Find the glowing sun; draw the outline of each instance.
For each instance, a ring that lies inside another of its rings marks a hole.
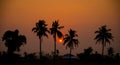
[[[63,41],[63,39],[59,39],[59,42],[62,43]]]

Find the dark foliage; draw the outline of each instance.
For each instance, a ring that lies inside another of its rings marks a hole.
[[[110,33],[111,29],[107,29],[105,24],[104,26],[101,26],[96,32],[95,30],[96,37],[94,38],[96,41],[96,43],[100,43],[102,46],[102,55],[104,55],[104,48],[108,42],[110,45],[111,40],[113,40],[113,37],[111,31]]]
[[[8,49],[7,52],[11,54],[12,53],[16,51],[20,51],[20,46],[26,43],[26,37],[23,35],[19,35],[19,31],[18,30],[12,31],[9,30],[5,32],[2,38],[2,41],[5,41],[5,45]]]

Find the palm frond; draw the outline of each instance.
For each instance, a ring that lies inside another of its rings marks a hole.
[[[63,45],[66,45],[66,49],[68,47],[72,49],[75,47],[73,46],[77,47],[79,42],[78,39],[76,39],[74,38],[78,36],[74,30],[71,29],[67,32],[70,34],[65,34],[64,42]]]
[[[60,27],[57,28],[60,29],[64,28],[64,26],[60,26]]]
[[[50,32],[52,36],[53,34],[53,38],[56,34],[60,39],[63,35],[62,32],[59,30],[65,27],[64,26],[60,26],[58,22],[58,20],[55,20],[52,24],[52,28],[50,28]]]
[[[106,43],[109,43],[110,45],[110,40],[113,40],[113,37],[111,33],[110,34],[111,29],[107,29],[105,24],[104,26],[101,26],[96,32],[95,30],[95,34],[97,34],[94,39],[95,41],[96,39],[96,43],[101,42],[101,44],[106,45]],[[102,42],[103,40],[104,42],[105,43]]]
[[[37,32],[37,28],[35,26],[32,30],[32,31]]]
[[[57,30],[57,35],[59,38],[63,37],[63,36],[62,32],[58,31]]]
[[[63,39],[64,41],[63,45],[67,44],[68,41],[69,43],[70,38],[71,37],[67,36]]]
[[[78,39],[73,39],[73,41],[75,44],[76,45],[80,44],[79,43]]]
[[[44,36],[48,37],[47,33],[49,33],[49,30],[47,29],[47,25],[45,21],[43,20],[39,20],[36,24],[36,26],[31,30],[36,33],[36,34],[39,38],[43,36]]]

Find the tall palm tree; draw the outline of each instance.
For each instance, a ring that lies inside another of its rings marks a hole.
[[[37,22],[35,27],[33,27],[32,31],[37,34],[38,38],[39,36],[40,44],[40,59],[42,55],[42,49],[41,51],[42,47],[41,45],[42,43],[42,38],[43,36],[48,37],[47,33],[49,33],[49,30],[48,30],[46,22],[44,20],[40,20]]]
[[[102,26],[98,29],[100,30],[95,31],[95,34],[97,34],[95,38],[94,38],[96,41],[97,44],[98,42],[102,44],[102,55],[104,55],[104,48],[108,42],[110,44],[111,41],[109,40],[113,40],[113,37],[111,33],[110,34],[111,29],[107,29],[106,26],[106,25]]]
[[[64,41],[63,45],[66,45],[66,49],[67,47],[70,48],[70,60],[71,58],[72,49],[74,49],[74,47],[78,46],[79,42],[77,38],[75,38],[79,35],[77,35],[75,30],[70,29],[68,32],[69,33],[65,35]]]
[[[26,43],[26,37],[23,35],[19,35],[19,31],[16,29],[15,31],[11,31],[9,30],[5,32],[2,38],[2,41],[5,41],[5,45],[8,49],[7,50],[8,54],[12,54],[16,51],[20,51],[20,46]]]
[[[53,34],[54,42],[54,56],[56,56],[56,37],[58,36],[60,39],[63,35],[62,32],[59,30],[65,27],[64,26],[60,26],[58,22],[58,19],[57,21],[55,20],[52,24],[52,28],[50,28],[50,32],[52,36]]]

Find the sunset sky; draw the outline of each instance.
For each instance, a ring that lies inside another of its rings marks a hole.
[[[32,32],[32,28],[34,27],[36,22],[41,19],[45,20],[48,25],[49,29],[50,28],[53,21],[55,20],[59,20],[60,25],[66,26],[65,27],[65,28],[60,30],[64,33],[62,34],[66,34],[70,28],[75,29],[79,37],[78,38],[80,42],[79,46],[78,47],[74,49],[72,53],[75,54],[83,52],[84,49],[89,47],[91,46],[94,50],[95,51],[99,51],[97,52],[101,53],[101,45],[97,44],[94,43],[96,42],[94,39],[95,35],[94,32],[101,26],[106,24],[108,28],[110,28],[112,29],[111,33],[112,33],[114,37],[114,41],[111,42],[111,45],[109,45],[109,43],[105,49],[105,52],[108,47],[113,47],[115,51],[120,53],[120,1],[118,0],[0,0],[0,51],[6,51],[7,49],[2,41],[1,37],[3,36],[4,32],[8,30],[12,30],[19,29],[20,33],[21,34],[25,35],[27,38],[27,44],[23,46],[21,46],[21,51],[18,53],[23,54],[26,50],[26,52],[31,53],[35,52],[38,53],[39,51],[39,40],[35,33]],[[45,53],[51,53],[52,50],[53,52],[53,39],[51,35],[50,34],[48,39],[44,37],[42,47],[43,45],[42,49],[44,52]],[[59,49],[61,55],[65,54],[69,52],[69,49],[66,50],[65,46],[63,46],[63,44],[58,42],[59,40],[57,42],[57,49]]]

